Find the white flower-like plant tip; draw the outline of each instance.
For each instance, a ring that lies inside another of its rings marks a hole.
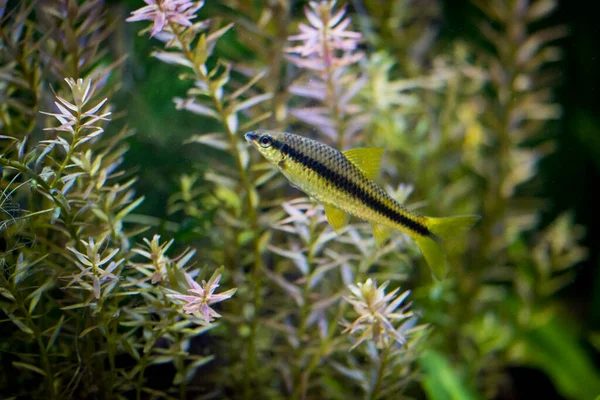
[[[174,242],[174,238],[167,242],[160,244],[160,235],[154,235],[151,241],[145,238],[143,240],[147,246],[132,249],[133,252],[147,259],[149,261],[142,263],[136,263],[132,265],[145,269],[149,275],[151,273],[151,282],[154,284],[161,281],[166,272],[166,266],[177,259],[172,259],[168,257],[166,253]]]
[[[346,12],[345,6],[334,12],[335,2],[321,2],[311,1],[305,10],[305,14],[309,24],[299,24],[300,33],[289,37],[288,40],[295,42],[301,42],[297,45],[287,48],[286,52],[298,54],[300,58],[291,57],[290,60],[299,66],[316,70],[322,70],[331,65],[344,66],[354,63],[364,55],[360,53],[353,53],[357,48],[362,38],[361,33],[348,30],[351,20],[345,16]]]
[[[206,323],[211,323],[215,318],[219,318],[222,316],[210,307],[211,305],[228,299],[234,295],[237,289],[231,289],[221,293],[214,293],[218,286],[221,278],[221,275],[217,269],[208,282],[202,280],[202,284],[197,283],[189,274],[185,273],[185,277],[188,284],[188,294],[179,294],[171,295],[172,298],[186,302],[182,309],[185,313],[192,314],[197,317],[203,318]]]
[[[357,319],[343,331],[352,335],[358,332],[360,335],[351,349],[355,348],[366,340],[372,340],[381,349],[395,342],[403,346],[406,342],[406,331],[414,325],[415,319],[412,312],[408,310],[410,303],[400,307],[411,291],[406,291],[396,297],[399,287],[386,295],[385,290],[390,282],[386,282],[378,288],[376,282],[369,278],[366,282],[348,286],[352,296],[344,296],[345,300],[352,305],[358,315]],[[405,321],[400,327],[394,326],[400,321]]]
[[[117,279],[119,278],[112,272],[125,260],[111,261],[119,251],[119,249],[110,250],[104,257],[100,249],[104,243],[104,239],[97,243],[92,237],[87,242],[81,239],[86,251],[85,255],[72,247],[67,247],[77,258],[76,266],[80,269],[81,273],[70,276],[73,279],[64,287],[67,288],[76,284],[83,289],[93,291],[95,299],[100,298],[101,292],[101,286],[105,281]],[[91,280],[91,285],[85,280]]]
[[[107,97],[94,106],[86,110],[84,109],[92,97],[94,92],[94,88],[90,79],[81,79],[65,78],[66,83],[68,84],[71,90],[74,104],[55,94],[56,99],[55,104],[59,112],[58,113],[40,112],[43,114],[53,116],[60,122],[60,126],[56,127],[45,128],[44,130],[64,131],[69,132],[74,135],[77,128],[81,134],[85,130],[91,131],[80,142],[86,141],[105,131],[100,127],[95,124],[101,120],[106,121],[110,120],[111,111],[98,114],[107,101]]]
[[[200,1],[195,2],[188,0],[143,0],[147,5],[131,13],[131,17],[127,18],[126,21],[131,22],[147,20],[154,21],[150,33],[150,37],[152,37],[165,29],[165,25],[169,22],[184,26],[192,26],[191,20],[196,18],[196,12],[203,6],[204,2]]]

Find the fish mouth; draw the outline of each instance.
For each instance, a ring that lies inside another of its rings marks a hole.
[[[247,141],[251,143],[255,140],[259,139],[258,138],[258,135],[253,131],[246,133],[244,136]]]

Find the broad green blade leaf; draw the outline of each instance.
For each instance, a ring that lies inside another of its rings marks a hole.
[[[464,383],[446,358],[442,354],[432,350],[427,350],[420,359],[420,364],[424,371],[423,385],[426,393],[429,400],[474,400],[479,398]]]
[[[600,372],[595,367],[587,354],[580,344],[578,335],[570,330],[565,322],[553,317],[544,325],[525,334],[526,345],[524,358],[525,363],[538,367],[550,376],[561,394],[568,398],[579,399],[593,399],[600,394]]]

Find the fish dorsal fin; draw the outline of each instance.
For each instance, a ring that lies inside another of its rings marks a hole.
[[[349,218],[349,214],[342,210],[332,205],[324,204],[325,213],[327,217],[329,223],[336,232],[338,232],[347,225]]]
[[[379,248],[383,247],[389,236],[390,230],[388,227],[380,224],[372,224],[373,235],[375,240],[376,246]]]
[[[384,148],[355,148],[343,152],[344,156],[364,174],[369,179],[375,179],[379,174],[382,156],[384,152]]]

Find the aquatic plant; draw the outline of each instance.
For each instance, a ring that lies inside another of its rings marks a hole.
[[[158,235],[150,242],[148,251],[135,247],[136,238],[148,228],[127,222],[126,218],[144,200],[131,190],[136,180],[120,169],[125,149],[123,138],[130,133],[125,127],[108,136],[104,130],[112,114],[110,103],[99,94],[107,91],[107,77],[115,71],[114,64],[100,61],[95,55],[104,26],[90,7],[102,6],[97,1],[79,7],[76,2],[65,2],[57,9],[53,8],[47,23],[56,22],[53,29],[68,27],[75,36],[80,35],[68,52],[58,51],[60,44],[45,36],[43,44],[37,41],[31,5],[22,4],[8,10],[3,17],[2,56],[7,70],[14,78],[3,82],[3,94],[14,100],[3,102],[1,169],[3,209],[2,230],[3,251],[0,259],[3,326],[11,323],[14,329],[3,328],[2,362],[3,368],[3,393],[49,398],[86,398],[101,393],[105,398],[122,397],[133,391],[139,399],[148,389],[145,385],[145,370],[152,364],[172,363],[177,371],[173,382],[183,393],[192,373],[212,358],[189,350],[191,338],[216,326],[212,321],[187,313],[190,308],[174,300],[187,300],[188,285],[198,285],[192,277],[200,272],[190,264],[195,251],[185,250],[179,257],[167,257],[169,245],[160,245]],[[222,273],[217,271],[210,280],[210,292],[201,303],[204,311],[214,318],[220,315],[204,305],[224,300],[233,295],[234,289],[221,294],[213,293]],[[64,72],[73,63],[77,78],[67,77],[54,95],[54,101],[45,103],[53,77],[51,71]],[[26,73],[33,79],[46,82],[28,86],[35,95],[23,90],[26,80],[15,78]],[[41,114],[36,115],[37,106],[8,108],[30,98],[38,99]],[[157,271],[152,274],[135,260],[140,256],[149,258]],[[44,64],[24,62],[21,57],[37,57],[44,60],[49,69],[42,69]],[[9,50],[16,46],[35,49],[33,55]],[[19,381],[8,381],[5,372],[19,371]],[[16,204],[11,214],[4,214],[7,203]],[[128,362],[119,361],[119,355],[128,355]],[[23,29],[31,30],[31,34],[19,36]],[[42,45],[47,52],[39,54]]]
[[[538,161],[552,150],[553,139],[545,132],[562,113],[552,97],[564,28],[544,24],[557,5],[553,0],[474,2],[476,35],[441,38],[442,3],[435,1],[309,1],[297,6],[287,1],[250,2],[238,1],[145,0],[132,9],[98,0],[26,1],[0,1],[0,373],[0,392],[8,396],[48,398],[231,398],[300,399],[495,398],[506,383],[509,365],[533,365],[552,378],[558,391],[568,398],[590,399],[600,391],[600,377],[569,328],[557,292],[573,280],[576,265],[589,253],[580,243],[585,233],[568,211],[549,223],[540,222],[542,199],[533,201]],[[337,232],[330,227],[321,207],[312,199],[303,197],[247,145],[243,133],[260,128],[292,131],[342,149],[367,146],[387,148],[381,169],[386,190],[400,203],[431,215],[481,214],[483,218],[466,239],[449,246],[451,269],[442,281],[433,278],[416,246],[400,233],[378,247],[368,223],[356,220]],[[145,102],[149,86],[165,99],[160,82],[139,82],[136,62],[163,71],[172,111],[164,111],[196,157],[189,161],[170,153],[174,132],[166,132],[159,152],[132,169],[128,147],[141,144],[131,128],[141,126],[139,115],[122,101],[132,91],[137,102]],[[176,186],[168,200],[138,189],[158,178],[144,168],[166,154],[186,174],[162,176]],[[143,208],[146,197],[164,208]]]

